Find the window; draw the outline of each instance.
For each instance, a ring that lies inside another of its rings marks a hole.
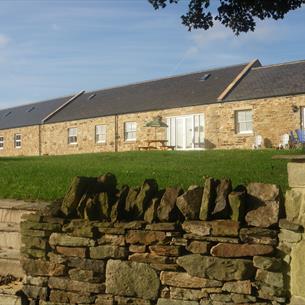
[[[21,134],[15,134],[14,137],[14,142],[15,148],[21,148],[22,144]]]
[[[129,141],[136,140],[136,132],[137,126],[136,122],[126,122],[125,125],[125,129],[124,127],[125,133],[125,141]]]
[[[77,128],[69,128],[68,131],[68,144],[77,144]]]
[[[4,137],[2,136],[0,136],[0,150],[3,149],[4,149]]]
[[[242,134],[245,133],[252,133],[252,110],[242,110],[240,111],[236,111],[235,115],[236,125],[236,133]]]
[[[106,125],[97,125],[95,128],[95,139],[96,143],[105,143],[106,141]]]

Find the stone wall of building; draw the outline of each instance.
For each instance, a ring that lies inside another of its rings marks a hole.
[[[301,127],[301,114],[302,108],[305,104],[305,95],[298,96],[278,97],[255,100],[232,102],[190,107],[178,108],[163,110],[103,117],[50,124],[45,124],[40,126],[26,127],[0,131],[0,136],[5,136],[5,144],[4,149],[0,150],[0,156],[29,155],[39,155],[39,142],[41,137],[41,155],[58,155],[83,153],[137,150],[139,146],[147,146],[147,139],[166,139],[166,128],[146,128],[144,124],[160,115],[164,121],[167,117],[196,114],[204,114],[205,148],[218,148],[222,149],[241,148],[250,149],[254,143],[255,136],[260,134],[263,138],[263,147],[277,147],[281,142],[281,136]],[[252,109],[253,115],[253,132],[248,134],[236,134],[235,117],[236,110]],[[125,122],[137,122],[137,139],[133,141],[125,141],[124,132],[124,126]],[[95,126],[102,124],[106,125],[106,143],[96,143],[95,136]],[[76,127],[78,131],[78,139],[77,144],[68,144],[68,128]],[[14,149],[14,133],[22,133],[23,144],[21,149]],[[293,111],[293,107],[297,107],[296,112]],[[41,128],[41,133],[39,138],[39,128]]]
[[[304,305],[302,286],[304,276],[302,259],[303,244],[302,240],[303,224],[296,222],[294,218],[284,219],[285,212],[281,192],[275,185],[255,183],[233,189],[230,179],[215,180],[207,177],[202,186],[190,186],[187,190],[171,187],[160,190],[155,180],[148,179],[138,188],[123,187],[118,190],[116,179],[111,173],[95,178],[75,177],[63,200],[57,202],[41,212],[27,216],[21,224],[23,248],[22,253],[22,264],[26,274],[23,290],[32,304],[49,305],[86,304],[109,305],[199,305],[242,304],[265,305],[288,304],[292,293],[294,305]],[[291,261],[287,250],[295,242]],[[295,264],[302,264],[301,270]]]
[[[256,100],[242,101],[181,108],[176,108],[165,110],[136,113],[92,119],[52,124],[43,125],[42,130],[43,139],[42,148],[43,154],[63,154],[106,151],[115,151],[115,142],[117,142],[117,151],[137,150],[139,146],[147,146],[146,140],[155,138],[162,139],[166,139],[166,129],[162,128],[158,129],[145,127],[145,123],[160,115],[164,121],[167,117],[196,114],[204,114],[205,120],[205,142],[206,148],[243,148],[250,149],[254,143],[255,136],[260,134],[263,138],[263,147],[277,147],[281,142],[282,135],[301,127],[301,110],[305,103],[305,95],[297,96],[279,97]],[[236,110],[252,109],[253,113],[253,133],[247,134],[236,134],[235,117]],[[137,141],[125,141],[124,134],[124,122],[137,122]],[[107,139],[106,144],[95,144],[95,126],[99,124],[107,124]],[[67,131],[69,127],[77,127],[79,132],[77,145],[69,145],[67,141]],[[117,140],[115,138],[115,126],[117,126]],[[299,107],[295,113],[293,110],[293,106]]]
[[[41,127],[37,126],[24,127],[16,128],[12,129],[0,130],[0,137],[4,137],[4,145],[3,149],[0,149],[0,156],[31,156],[29,155],[35,156],[39,155],[40,148],[39,145],[39,128]],[[16,149],[14,140],[15,134],[21,134],[21,147]]]

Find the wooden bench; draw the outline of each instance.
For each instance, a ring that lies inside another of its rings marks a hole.
[[[141,150],[149,151],[147,150],[156,150],[157,148],[153,146],[139,146],[138,148],[139,152]]]
[[[172,150],[172,152],[175,148],[175,146],[171,146],[163,145],[165,146],[160,146],[160,149],[163,150]]]

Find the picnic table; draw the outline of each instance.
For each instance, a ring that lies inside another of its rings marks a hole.
[[[175,146],[169,146],[165,144],[169,141],[167,140],[161,140],[153,139],[155,140],[149,139],[147,140],[146,141],[147,145],[145,146],[139,146],[138,149],[141,150],[174,150]]]

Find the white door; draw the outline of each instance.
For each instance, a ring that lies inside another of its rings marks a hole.
[[[168,129],[167,130],[167,135],[168,145],[175,146],[177,150],[204,149],[204,118],[203,114],[197,115],[182,116],[169,118],[167,120]]]
[[[194,135],[194,125],[193,116],[189,117],[185,117],[184,122],[185,126],[185,136],[184,145],[184,149],[193,149],[194,147],[193,143]]]
[[[176,121],[176,148],[179,149],[184,149],[185,147],[185,133],[184,122],[184,118],[178,118],[177,116]]]

